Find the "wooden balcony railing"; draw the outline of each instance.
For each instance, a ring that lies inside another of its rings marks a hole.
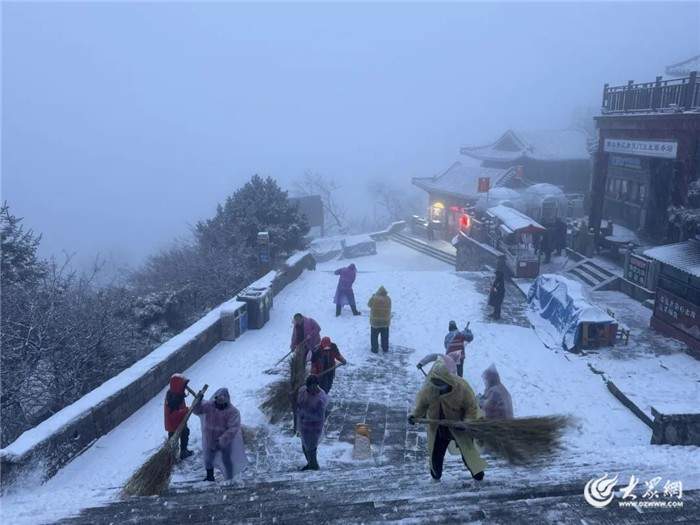
[[[635,84],[634,81],[629,81],[627,85],[619,86],[604,85],[602,114],[640,113],[645,112],[667,112],[700,111],[700,84],[697,78],[697,72],[692,72],[689,77],[665,80],[660,76],[653,82]]]

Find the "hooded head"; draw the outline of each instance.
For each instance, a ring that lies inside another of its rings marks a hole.
[[[303,315],[300,313],[295,313],[293,317],[293,323],[297,325],[302,323],[304,319]]]
[[[320,348],[323,349],[330,349],[332,344],[330,337],[326,336],[321,339],[320,344]]]
[[[380,286],[376,293],[378,295],[382,295],[386,296],[387,294],[387,290],[382,286]]]
[[[354,263],[351,263],[348,267],[354,271],[356,271],[356,267]]]
[[[455,321],[454,320],[450,320],[452,321],[449,321],[448,329],[449,331],[453,331],[457,330],[457,325]]]
[[[230,397],[229,392],[227,388],[220,388],[214,394],[213,398],[216,408],[222,410],[228,407],[230,403]]]
[[[500,384],[500,377],[498,372],[494,364],[492,364],[483,372],[482,376],[484,383],[487,388]]]
[[[438,395],[444,395],[451,391],[457,382],[457,378],[452,374],[450,372],[445,363],[442,359],[438,359],[432,367],[427,379],[429,382],[434,392]]]
[[[170,379],[169,384],[169,390],[176,394],[185,394],[185,389],[189,381],[184,375],[180,374],[173,374]]]
[[[319,390],[319,384],[318,377],[315,375],[309,375],[306,380],[306,387],[307,391],[313,393],[317,393]]]

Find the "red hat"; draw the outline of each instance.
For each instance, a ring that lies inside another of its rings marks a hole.
[[[326,336],[322,338],[319,345],[321,349],[326,349],[331,347],[332,342],[330,338]]]
[[[170,379],[169,385],[172,392],[181,394],[184,393],[186,385],[190,381],[184,375],[180,374],[173,374]]]

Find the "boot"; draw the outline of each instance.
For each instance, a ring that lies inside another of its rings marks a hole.
[[[484,472],[482,471],[473,475],[473,478],[477,481],[482,481],[484,477]]]
[[[183,460],[193,455],[193,451],[188,449],[189,436],[189,432],[181,434],[180,447],[180,459]]]
[[[317,449],[313,449],[308,452],[309,459],[309,469],[312,470],[320,470],[319,463],[318,465],[317,458]]]
[[[211,482],[215,481],[213,468],[211,469],[206,469],[206,478],[203,480]]]
[[[310,460],[309,455],[306,449],[304,447],[303,449],[304,455],[306,459],[307,463],[304,467],[300,468],[300,471],[305,471],[310,469],[311,468],[310,464]]]
[[[355,306],[352,306],[351,308],[354,316],[358,316],[361,315],[361,312],[358,311]]]

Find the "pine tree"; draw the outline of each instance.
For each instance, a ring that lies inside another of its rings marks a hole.
[[[242,245],[251,248],[255,247],[258,232],[269,232],[272,253],[290,252],[304,247],[304,235],[310,230],[306,219],[299,211],[297,205],[289,201],[287,193],[280,188],[275,180],[270,177],[265,179],[255,174],[252,179],[226,199],[223,205],[218,206],[216,215],[211,219],[197,224],[196,232],[199,243],[207,248],[228,248],[238,245]]]
[[[35,282],[47,271],[44,263],[37,258],[37,251],[41,238],[31,230],[25,231],[21,223],[22,219],[11,214],[7,203],[4,203],[0,209],[0,232],[1,242],[0,275],[3,286],[18,283],[30,284]]]

